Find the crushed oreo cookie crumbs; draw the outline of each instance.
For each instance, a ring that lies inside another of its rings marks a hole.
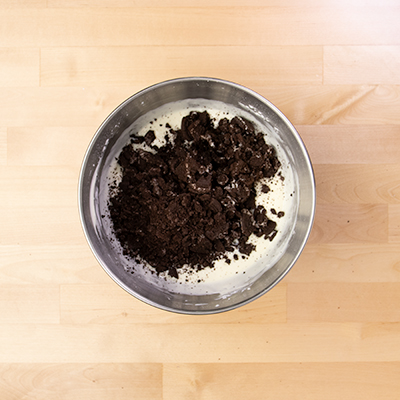
[[[227,254],[237,250],[246,258],[256,247],[247,241],[252,234],[272,241],[277,233],[276,222],[269,219],[265,207],[256,204],[255,183],[264,178],[271,178],[277,174],[280,166],[274,147],[267,144],[262,133],[256,132],[252,122],[240,117],[222,118],[215,127],[207,111],[201,112],[191,112],[181,120],[181,129],[174,130],[167,124],[173,139],[161,147],[154,146],[155,134],[151,129],[142,137],[131,135],[131,143],[124,147],[116,160],[122,168],[122,180],[111,186],[108,208],[114,232],[123,249],[124,255],[140,262],[144,260],[155,269],[157,274],[167,272],[171,277],[179,278],[179,271],[184,265],[195,271],[214,266],[216,260],[224,258],[228,265],[231,261]],[[135,144],[145,143],[153,150],[135,149]],[[262,192],[266,193],[271,189],[263,183]],[[283,213],[279,211],[278,216],[283,217]]]

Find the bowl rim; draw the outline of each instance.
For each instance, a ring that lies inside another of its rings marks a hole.
[[[78,185],[78,210],[82,228],[84,235],[93,255],[102,268],[112,280],[128,293],[144,303],[166,311],[180,314],[193,315],[207,315],[225,312],[241,307],[259,298],[277,285],[289,272],[297,261],[303,251],[308,240],[315,220],[316,198],[316,185],[314,169],[307,149],[300,135],[294,126],[282,111],[270,101],[257,92],[243,85],[224,79],[200,76],[189,76],[165,80],[151,85],[140,90],[127,98],[110,112],[96,130],[87,147],[80,169]],[[88,233],[87,222],[84,215],[83,206],[83,181],[86,170],[89,166],[88,159],[98,138],[109,121],[130,102],[146,93],[163,86],[174,84],[180,84],[191,81],[210,82],[227,85],[235,88],[252,96],[262,103],[266,105],[275,112],[278,116],[288,127],[297,140],[303,153],[305,162],[309,173],[311,191],[310,196],[311,201],[310,206],[311,213],[308,217],[308,222],[302,239],[295,257],[291,260],[290,264],[266,287],[249,298],[228,306],[207,310],[193,310],[179,309],[163,305],[149,299],[136,292],[118,278],[110,269],[102,259],[95,249],[91,238]]]

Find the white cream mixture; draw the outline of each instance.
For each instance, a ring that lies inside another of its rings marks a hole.
[[[281,145],[277,133],[273,127],[262,124],[250,113],[241,109],[220,102],[201,99],[193,99],[167,104],[146,114],[134,122],[121,136],[126,140],[122,146],[126,144],[130,135],[143,136],[150,130],[154,131],[156,138],[151,145],[164,146],[166,134],[173,141],[167,125],[176,130],[180,128],[182,118],[192,111],[207,111],[217,124],[220,119],[225,118],[231,119],[235,116],[241,116],[251,121],[254,125],[256,130],[264,133],[267,143],[275,147],[281,166],[279,171],[281,176],[276,175],[271,179],[267,179],[257,184],[256,205],[263,205],[267,212],[267,217],[277,223],[277,234],[273,241],[251,235],[249,241],[255,245],[256,249],[248,256],[244,256],[237,251],[228,255],[231,261],[230,265],[223,259],[217,260],[214,267],[194,272],[192,268],[184,267],[179,270],[179,279],[173,278],[166,273],[158,275],[151,273],[151,268],[148,264],[143,266],[133,265],[134,273],[144,274],[147,279],[174,292],[202,294],[224,292],[224,288],[239,289],[245,286],[245,282],[249,281],[275,264],[285,251],[287,243],[293,232],[294,219],[297,211],[297,195],[295,191],[295,177],[291,169],[288,157]],[[114,157],[111,163],[108,178],[110,184],[121,179],[121,171]],[[261,191],[262,184],[268,185],[271,190],[267,194]],[[154,151],[144,143],[136,146],[149,151]],[[278,212],[283,211],[285,215],[279,219],[272,209]],[[125,268],[129,271],[133,268],[128,261]]]

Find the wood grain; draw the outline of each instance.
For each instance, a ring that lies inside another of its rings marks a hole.
[[[241,364],[169,364],[164,367],[164,380],[165,384],[164,399],[169,400],[177,398],[193,399],[216,398],[223,400],[236,399],[241,399],[244,392],[248,400],[256,400],[268,396],[275,399],[289,399],[300,400],[306,398],[312,400],[318,400],[322,398],[329,400],[335,400],[339,397],[344,400],[354,399],[355,392],[360,398],[368,399],[381,398],[396,400],[396,394],[400,389],[395,376],[399,375],[400,367],[398,363],[325,363],[263,363]],[[180,379],[172,385],[173,377],[178,375]],[[376,381],[382,383],[377,386]]]
[[[278,85],[276,86],[257,86],[252,88],[280,108],[293,124],[298,125],[374,125],[399,125],[398,112],[400,105],[400,86],[390,86],[324,85],[320,86],[316,85]],[[102,83],[98,86],[70,87],[9,88],[4,88],[0,93],[0,116],[3,126],[12,127],[91,127],[93,133],[113,109],[137,91],[145,88],[141,84],[116,87],[105,87]],[[152,83],[157,83],[156,76]],[[175,76],[171,71],[171,78]]]
[[[0,364],[0,374],[2,378],[0,382],[0,390],[3,396],[8,399],[17,399],[25,392],[30,399],[47,399],[56,398],[69,399],[84,398],[90,400],[117,398],[124,400],[135,398],[154,400],[162,399],[162,366],[158,364],[143,363],[139,364],[131,363],[102,363],[80,363],[44,364],[32,363],[28,364],[15,363],[11,364]]]
[[[369,164],[398,164],[400,159],[400,126],[384,124],[380,125],[367,124],[365,123],[358,125],[297,125],[296,127],[305,143],[308,151],[312,160],[316,165],[323,164],[331,164],[338,165],[339,169],[343,164],[363,164],[367,169]],[[331,146],[325,145],[328,140]],[[357,151],[353,150],[357,147]]]
[[[398,113],[400,106],[400,87],[396,85],[365,85],[332,85],[262,86],[253,88],[281,109],[294,125],[336,125],[337,130],[342,125],[399,125]]]
[[[331,204],[327,205],[323,204],[317,204],[314,225],[309,239],[310,243],[363,243],[367,242],[374,243],[387,243],[389,235],[388,228],[388,206],[383,204]]]
[[[22,162],[18,165],[0,166],[0,200],[3,207],[14,207],[29,208],[33,210],[38,207],[52,207],[56,209],[59,207],[76,207],[76,177],[79,172],[78,164],[71,166],[54,164],[51,169],[45,165],[35,165],[33,161],[37,160],[41,163],[45,163],[50,154],[46,153],[47,157],[37,159],[37,156],[46,152],[40,152],[34,154],[27,152],[30,156],[27,161],[23,154],[18,154],[18,158]],[[26,165],[25,162],[32,162],[33,165]],[[57,152],[61,153],[61,149],[57,148]],[[55,156],[49,156],[56,160]],[[71,163],[71,158],[67,160]]]
[[[371,202],[378,204],[400,204],[400,185],[399,176],[400,164],[347,164],[343,165],[333,164],[321,164],[315,166],[314,170],[316,179],[318,203],[323,204],[367,204]]]
[[[0,324],[11,324],[23,321],[28,324],[43,323],[60,323],[60,295],[58,286],[48,285],[37,285],[33,286],[23,285],[12,285],[8,284],[0,286]],[[38,309],[42,312],[37,312]]]
[[[189,318],[185,316],[168,313],[155,308],[150,308],[143,303],[134,300],[131,295],[127,294],[115,285],[88,285],[77,284],[73,285],[61,285],[60,302],[61,322],[76,324],[94,323],[98,324],[119,323],[176,323],[187,324],[189,320],[193,324],[232,323],[245,323],[249,324],[276,323],[286,322],[286,286],[283,284],[261,298],[249,304],[231,312],[220,315],[211,315],[198,318]]]
[[[57,287],[61,284],[89,283],[93,284],[100,283],[110,283],[108,275],[101,269],[86,243],[81,242],[80,244],[76,245],[42,243],[38,244],[26,244],[0,245],[0,256],[1,260],[0,269],[0,279],[2,284],[33,285],[51,284]]]
[[[47,7],[59,7],[63,8],[70,7],[121,7],[125,8],[134,7],[178,7],[182,6],[182,0],[89,0],[47,0]],[[351,9],[358,8],[361,3],[364,7],[381,8],[394,7],[398,5],[397,0],[383,0],[378,3],[374,0],[365,0],[361,2],[358,0],[336,0],[333,4],[327,1],[323,2],[316,0],[303,0],[302,5],[309,7],[317,7],[332,8],[332,5],[336,7],[346,7]],[[214,0],[203,0],[200,4],[204,7],[241,7],[245,6],[250,7],[262,7],[260,6],[278,7],[298,6],[297,0],[270,0],[267,2],[264,0],[248,0],[244,6],[243,0],[219,0],[217,4]],[[198,8],[199,2],[195,0],[187,0],[184,4],[185,7],[193,7]],[[11,3],[11,0],[1,0],[7,5],[19,6],[20,2]],[[41,6],[44,1],[36,0],[35,6]]]
[[[32,0],[27,4],[26,0],[0,0],[0,5],[2,9],[13,8],[24,8],[28,6],[34,8],[43,8],[47,6],[47,0]]]
[[[0,127],[0,166],[8,164],[7,163],[7,129],[4,127]]]
[[[366,322],[396,322],[400,320],[400,310],[391,306],[393,303],[398,304],[400,300],[400,283],[323,283],[319,282],[317,283],[291,283],[288,287],[288,322],[292,321],[325,322],[351,321]]]
[[[26,49],[4,48],[0,48],[0,63],[2,66],[2,73],[0,76],[0,87],[14,87],[39,86],[39,49],[31,48]]]
[[[54,127],[42,126],[40,127],[21,127],[9,128],[7,132],[7,164],[11,166],[69,166],[74,168],[74,179],[76,176],[76,168],[80,168],[82,161],[82,155],[86,150],[95,132],[92,128],[84,127]],[[45,174],[46,168],[42,168],[42,170]],[[37,168],[34,170],[38,171],[41,169]],[[11,167],[9,173],[12,173]]]
[[[365,82],[369,82],[373,84],[400,84],[400,46],[324,46],[324,83],[329,84],[361,84]],[[341,60],[340,64],[337,60]]]
[[[5,400],[134,399],[324,399],[398,399],[400,364],[400,26],[400,8],[397,0],[255,0],[187,0],[0,0],[0,398]],[[315,171],[317,195],[316,219],[309,241],[292,269],[272,290],[251,303],[230,312],[205,316],[178,315],[154,308],[132,297],[111,280],[90,251],[80,224],[77,193],[80,167],[86,150],[97,128],[119,104],[136,92],[167,78],[203,75],[231,80],[254,90],[275,104],[296,127],[308,150]]]
[[[186,316],[187,323],[169,324],[148,323],[142,324],[4,324],[0,333],[0,363],[29,363],[33,362],[46,363],[121,363],[130,362],[149,363],[207,363],[302,362],[396,362],[400,356],[400,322],[380,323],[333,322],[266,324],[232,324],[216,323],[201,325],[191,322],[197,316]]]
[[[400,282],[400,247],[396,244],[358,243],[360,244],[350,243],[330,244],[307,245],[295,266],[290,273],[285,279],[286,282],[353,282],[357,283],[362,282]]]
[[[400,209],[399,205],[393,205],[395,204],[389,206],[389,238],[391,243],[400,243]]]
[[[41,75],[40,80],[42,86],[70,86],[95,85],[99,81],[111,86],[126,85],[139,82],[144,85],[151,85],[154,73],[162,80],[185,76],[189,70],[192,75],[218,77],[233,81],[243,81],[243,84],[253,87],[263,84],[317,84],[322,82],[322,48],[317,46],[214,46],[173,46],[91,47],[44,48],[41,52]],[[263,73],[266,68],[269,72],[267,76]]]
[[[2,245],[11,245],[15,244],[28,245],[39,245],[45,243],[51,245],[58,245],[62,244],[69,245],[79,245],[85,237],[79,224],[79,218],[76,206],[72,207],[37,207],[16,209],[12,207],[1,208],[0,217],[2,221],[2,230],[0,233],[0,241]]]
[[[106,90],[100,87],[84,87],[64,88],[60,87],[48,88],[37,87],[17,88],[3,88],[0,93],[0,115],[3,126],[10,128],[53,127],[91,127],[93,135],[98,127],[111,111],[137,90],[143,89],[142,85],[132,86]]]
[[[73,12],[64,12],[64,8],[15,8],[3,9],[0,17],[3,27],[0,43],[0,47],[65,46],[113,46],[117,43],[121,46],[144,45],[223,45],[227,46],[236,45],[254,46],[259,45],[375,45],[392,44],[399,36],[399,28],[397,24],[396,6],[378,7],[358,7],[355,12],[349,12],[346,7],[314,7],[306,8],[298,4],[290,7],[217,7],[142,7],[116,8],[112,7],[72,8]],[[375,29],[370,29],[372,23]]]

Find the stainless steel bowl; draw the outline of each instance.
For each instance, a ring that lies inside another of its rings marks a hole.
[[[143,90],[129,98],[113,111],[98,129],[87,150],[81,169],[79,185],[79,210],[84,232],[92,251],[102,267],[114,281],[129,293],[148,304],[170,311],[188,314],[209,314],[230,310],[248,303],[264,294],[276,285],[289,271],[297,260],[307,241],[313,222],[315,210],[315,182],[311,163],[305,147],[298,133],[283,113],[263,97],[249,89],[237,84],[217,79],[193,77],[176,79],[160,83]],[[293,211],[293,232],[287,239],[284,253],[272,267],[265,268],[257,276],[244,278],[239,276],[231,288],[225,288],[217,293],[200,294],[182,293],[170,289],[164,280],[157,281],[154,276],[150,279],[138,274],[127,273],[127,261],[115,245],[115,240],[110,233],[109,221],[102,217],[102,209],[106,200],[108,188],[105,177],[110,166],[110,160],[116,156],[129,138],[121,136],[125,130],[142,115],[167,103],[188,99],[199,99],[216,100],[250,113],[261,126],[266,125],[274,131],[275,139],[287,154],[295,177],[295,190],[297,198],[297,206]]]

